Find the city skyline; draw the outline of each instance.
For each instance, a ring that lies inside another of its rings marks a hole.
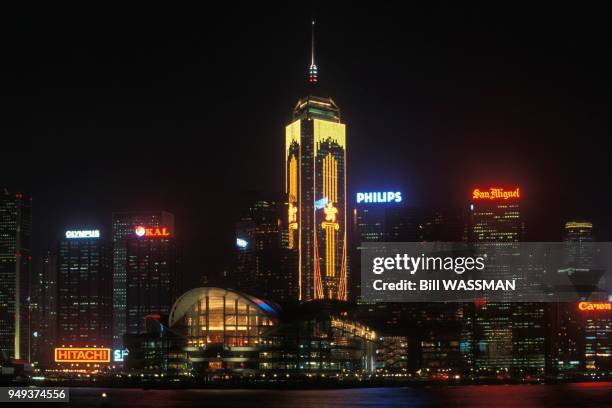
[[[28,167],[13,173],[17,158],[2,163],[3,172],[11,174],[6,187],[33,195],[35,237],[34,252],[38,258],[68,226],[108,224],[108,214],[116,211],[162,209],[175,213],[189,255],[185,264],[219,273],[230,254],[238,197],[245,190],[283,191],[284,181],[278,169],[283,163],[282,125],[291,121],[289,107],[304,90],[304,67],[309,64],[311,11],[288,7],[280,10],[287,19],[278,19],[264,6],[252,18],[240,17],[228,26],[225,18],[208,26],[172,23],[174,29],[139,38],[127,15],[108,36],[101,34],[102,16],[87,23],[71,22],[84,33],[81,41],[70,36],[71,28],[49,30],[43,14],[28,14],[30,33],[23,41],[32,45],[32,56],[10,48],[15,60],[4,68],[9,73],[26,63],[25,76],[19,75],[4,96],[10,121],[5,123],[8,147],[18,149],[15,139],[32,137],[40,140],[30,155],[37,168],[47,169],[43,175]],[[525,217],[539,220],[529,231],[534,240],[560,240],[565,220],[587,218],[596,224],[598,238],[612,235],[606,205],[609,193],[604,189],[605,161],[595,139],[608,133],[603,124],[608,65],[595,51],[606,42],[595,24],[587,24],[583,10],[533,8],[520,30],[510,25],[515,15],[499,16],[492,10],[415,7],[406,33],[397,28],[402,16],[390,17],[386,6],[367,17],[364,7],[322,6],[317,46],[320,85],[338,102],[350,127],[348,157],[350,163],[347,197],[352,200],[355,192],[401,187],[407,202],[419,206],[460,205],[465,190],[475,183],[520,185],[529,193],[525,205]],[[216,134],[226,134],[236,142],[258,141],[249,151],[233,150],[227,163],[213,155],[202,161],[200,143],[223,152],[226,147]],[[582,29],[572,36],[557,30],[542,30],[537,21],[552,12],[559,24],[575,19]],[[254,36],[240,49],[239,35],[230,35],[240,24]],[[455,11],[472,23],[455,37]],[[253,109],[259,99],[240,100],[245,93],[267,97],[266,109]],[[215,256],[194,250],[203,238]],[[539,51],[550,42],[553,46],[544,59]],[[124,151],[116,154],[112,145],[121,141]],[[85,148],[81,140],[91,140],[97,148]],[[221,211],[229,211],[233,216],[215,217]],[[583,199],[593,194],[601,195],[599,200]],[[555,203],[544,215],[541,207]],[[150,17],[160,17],[154,9],[148,11]],[[218,104],[224,94],[232,100]],[[274,36],[279,28],[288,36]],[[55,54],[46,50],[51,40]],[[170,137],[180,143],[163,142]],[[341,10],[347,18],[336,18]],[[233,123],[229,130],[220,124]],[[479,34],[488,29],[487,39]],[[75,167],[89,170],[75,173]]]
[[[523,31],[512,25],[511,14],[498,19],[490,38],[477,36],[482,28],[493,29],[484,9],[461,8],[471,26],[454,39],[452,8],[418,8],[425,20],[392,15],[384,4],[369,17],[373,24],[354,34],[346,31],[367,11],[360,6],[337,18],[345,8],[329,5],[322,20],[304,19],[304,10],[273,27],[270,15],[255,24],[250,18],[220,18],[203,27],[174,22],[148,38],[121,17],[117,31],[97,33],[98,20],[74,23],[88,34],[84,42],[62,26],[49,37],[72,39],[55,47],[62,59],[48,53],[38,74],[15,89],[23,123],[8,130],[8,161],[1,163],[10,180],[0,185],[0,331],[2,379],[21,383],[137,386],[257,386],[281,381],[292,386],[381,386],[430,382],[452,384],[583,382],[609,381],[612,375],[612,288],[609,281],[612,230],[611,191],[587,198],[606,182],[604,150],[589,138],[604,134],[601,88],[561,90],[562,77],[548,73],[549,83],[537,77],[574,46],[538,28],[535,9]],[[568,100],[582,100],[582,112],[572,114]],[[541,60],[537,47],[560,52]],[[55,86],[57,103],[41,104]],[[577,73],[581,66],[574,62],[557,69]],[[24,145],[37,130],[45,137]],[[223,35],[242,22],[236,37]],[[415,27],[395,27],[409,19]],[[590,95],[592,108],[587,108],[583,96]],[[461,42],[478,37],[478,44]]]

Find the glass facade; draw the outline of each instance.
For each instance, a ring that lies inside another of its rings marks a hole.
[[[290,322],[285,322],[276,330],[270,333],[264,340],[264,346],[260,354],[259,370],[274,372],[290,372],[302,374],[313,374],[338,375],[342,373],[362,374],[373,373],[375,365],[375,348],[376,335],[374,331],[358,323],[332,315],[324,311],[316,316],[297,319]]]
[[[289,247],[298,252],[298,299],[304,301],[319,299],[348,300],[348,281],[346,255],[346,127],[340,121],[339,109],[332,99],[310,96],[298,101],[293,114],[294,122],[286,127],[286,150],[285,159],[286,191],[288,198],[288,222],[287,226]]]
[[[58,251],[57,298],[57,337],[56,346],[102,346],[107,347],[111,344],[112,332],[111,320],[112,306],[112,262],[110,246],[106,241],[97,238],[91,239],[67,239],[60,242]]]
[[[145,211],[143,212],[122,212],[114,213],[112,217],[113,265],[113,342],[116,346],[120,345],[123,334],[126,333],[127,317],[126,313],[127,305],[127,274],[126,267],[127,255],[126,240],[134,235],[134,230],[137,226],[150,227],[160,227],[164,226],[169,228],[171,232],[174,232],[174,215],[170,213],[162,211]]]
[[[179,299],[173,308],[170,318],[170,327],[183,326],[189,347],[206,347],[210,345],[222,345],[226,347],[258,347],[265,332],[277,322],[275,310],[273,306],[256,298],[228,290],[209,288],[198,288],[188,292]]]
[[[144,331],[144,317],[153,314],[169,316],[171,306],[179,293],[179,280],[176,243],[174,238],[158,237],[149,238],[141,237],[133,237],[125,240],[126,272],[126,333],[140,333]]]

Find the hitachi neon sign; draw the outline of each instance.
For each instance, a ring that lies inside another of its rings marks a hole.
[[[520,188],[518,187],[513,190],[505,190],[502,188],[492,187],[487,190],[482,190],[477,188],[472,191],[472,200],[507,200],[516,198],[520,198]]]
[[[110,362],[111,349],[107,348],[55,348],[54,356],[55,358],[55,362],[63,362],[67,363],[71,362],[92,363],[106,363]]]
[[[91,238],[99,238],[100,236],[100,231],[98,230],[69,230],[65,232],[65,237],[68,239]]]
[[[167,227],[150,227],[152,228],[141,226],[137,226],[134,231],[137,237],[168,237],[171,235]]]
[[[612,311],[612,303],[608,302],[579,302],[578,305],[578,309],[581,311]]]
[[[366,193],[359,192],[356,196],[356,201],[359,205],[359,203],[398,203],[402,201],[402,192],[364,192]]]

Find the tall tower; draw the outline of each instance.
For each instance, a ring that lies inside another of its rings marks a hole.
[[[28,358],[30,345],[29,293],[31,263],[30,246],[31,224],[31,198],[18,193],[10,193],[4,189],[0,191],[0,357]]]
[[[112,225],[113,255],[113,343],[115,347],[122,347],[122,339],[127,330],[127,293],[128,287],[127,278],[127,264],[128,260],[127,247],[127,240],[134,237],[135,230],[138,226],[145,228],[164,227],[168,228],[171,233],[174,233],[174,214],[163,211],[140,211],[138,212],[118,212],[113,214]]]
[[[56,346],[99,346],[110,347],[112,338],[112,296],[113,292],[112,283],[112,254],[110,242],[100,238],[100,230],[66,231],[65,238],[59,242],[57,269],[57,335]]]
[[[341,123],[339,108],[331,98],[314,96],[318,82],[318,73],[314,53],[314,20],[312,26],[312,41],[310,65],[308,71],[309,95],[299,100],[294,108],[293,122],[286,127],[285,173],[288,204],[288,246],[298,252],[298,300],[330,299],[347,300],[346,225],[346,146],[345,125]]]

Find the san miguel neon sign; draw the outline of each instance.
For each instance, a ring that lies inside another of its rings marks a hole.
[[[77,363],[110,363],[111,349],[107,348],[55,348],[54,356],[55,358],[55,362],[68,363],[74,362]]]
[[[608,302],[579,302],[578,305],[578,309],[581,311],[612,311],[612,303]]]
[[[503,200],[516,199],[521,197],[520,192],[520,188],[518,187],[513,190],[506,190],[502,188],[495,187],[491,187],[487,190],[482,190],[477,188],[472,191],[472,200],[492,200],[496,201]]]
[[[157,237],[161,238],[166,237],[170,237],[171,233],[167,227],[151,227],[137,226],[134,231],[135,235],[139,237]]]

